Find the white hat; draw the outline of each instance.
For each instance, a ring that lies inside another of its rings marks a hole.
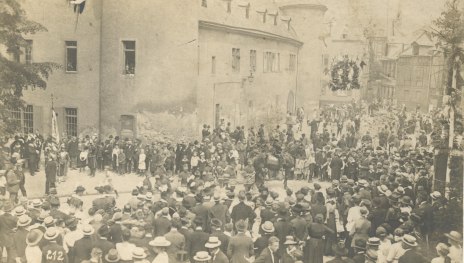
[[[149,245],[155,247],[167,247],[171,245],[171,242],[167,240],[164,236],[157,236],[159,237],[155,237],[155,239],[149,242]]]
[[[208,241],[205,245],[206,248],[215,248],[220,246],[221,245],[221,241],[215,236],[211,236]]]

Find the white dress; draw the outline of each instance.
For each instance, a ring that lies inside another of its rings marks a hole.
[[[146,170],[146,165],[145,161],[146,159],[146,155],[144,154],[140,154],[139,157],[138,169],[141,170]]]

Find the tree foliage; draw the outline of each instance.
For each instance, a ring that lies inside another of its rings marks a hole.
[[[18,57],[23,53],[28,44],[26,40],[27,37],[36,33],[46,31],[45,27],[38,23],[28,19],[25,12],[16,0],[2,0],[0,3],[0,45],[5,52],[0,52],[0,134],[7,134],[15,132],[18,128],[11,118],[9,110],[25,107],[22,99],[23,89],[33,89],[37,88],[44,89],[47,87],[47,81],[52,71],[61,67],[58,64],[49,62],[33,63],[28,64],[17,61],[13,58]]]

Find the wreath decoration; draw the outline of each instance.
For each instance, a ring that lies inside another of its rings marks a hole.
[[[331,77],[329,84],[329,86],[332,91],[345,90],[360,89],[359,78],[359,67],[355,61],[345,57],[343,60],[333,63],[330,71]]]

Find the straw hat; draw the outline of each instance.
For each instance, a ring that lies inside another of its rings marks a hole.
[[[275,229],[273,223],[271,221],[267,221],[263,223],[261,227],[264,232],[271,233],[275,231]]]
[[[85,237],[86,236],[90,236],[95,232],[94,228],[90,225],[84,225],[82,229],[82,231]]]
[[[47,229],[44,235],[44,238],[47,240],[51,241],[56,239],[60,234],[56,227],[51,227]]]
[[[139,247],[135,247],[132,251],[132,258],[135,259],[144,259],[148,256],[147,255],[144,250],[143,248]]]
[[[211,236],[208,241],[205,245],[206,248],[215,248],[220,246],[221,245],[221,241],[215,236]]]
[[[207,253],[209,252],[203,251],[198,251],[194,257],[192,258],[196,261],[201,262],[206,262],[210,260],[211,258],[211,256]]]
[[[32,223],[32,218],[27,215],[22,215],[18,218],[17,222],[17,226],[24,227],[30,225],[31,221]]]
[[[448,233],[445,233],[445,235],[447,238],[457,242],[462,242],[462,236],[459,232],[455,231],[451,231],[448,235]]]
[[[110,249],[105,257],[106,262],[113,263],[118,262],[120,261],[120,257],[116,249]]]
[[[43,232],[37,229],[33,229],[27,234],[26,239],[26,244],[30,246],[34,246],[38,244],[42,239],[43,235],[44,235]]]
[[[23,206],[19,206],[15,208],[13,209],[15,210],[13,210],[16,217],[19,217],[26,214],[27,211],[26,210]]]
[[[171,245],[171,242],[167,240],[164,236],[157,236],[159,237],[155,237],[155,239],[149,242],[149,245],[155,247],[167,247]]]
[[[407,245],[413,247],[419,246],[418,245],[416,238],[410,235],[404,235],[402,239],[402,242]]]
[[[286,236],[286,242],[285,240],[284,245],[294,245],[298,243],[295,241],[293,236]]]

